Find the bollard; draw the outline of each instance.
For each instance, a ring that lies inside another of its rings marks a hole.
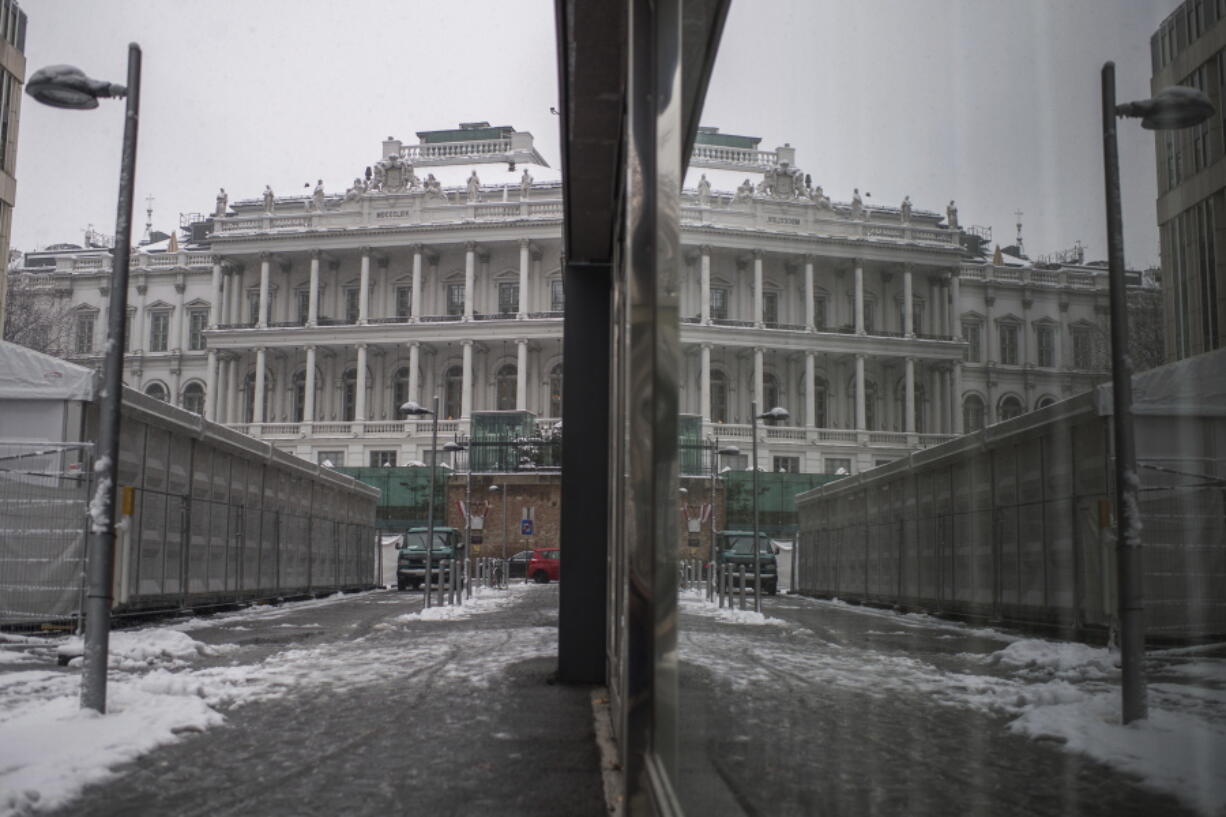
[[[738,566],[738,582],[739,610],[746,610],[746,570],[744,564]]]
[[[717,568],[717,588],[718,602],[721,609],[725,607],[727,578],[726,571],[726,566],[720,564]]]

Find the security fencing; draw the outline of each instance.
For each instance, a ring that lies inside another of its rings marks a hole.
[[[0,441],[0,623],[53,623],[73,618],[80,608],[83,583],[90,479],[93,451],[89,444]]]

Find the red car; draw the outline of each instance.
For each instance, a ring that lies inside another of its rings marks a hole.
[[[547,583],[552,580],[560,580],[560,550],[556,548],[534,548],[527,567],[527,576],[531,577],[536,583]]]

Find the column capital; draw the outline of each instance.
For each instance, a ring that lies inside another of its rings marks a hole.
[[[266,264],[270,262],[272,258],[273,253],[269,251],[265,250],[260,252],[258,256],[262,264]]]
[[[515,343],[520,346],[526,346],[529,342],[527,338],[515,338]]]
[[[372,254],[372,249],[369,245],[359,246],[359,251],[364,259],[368,259]]]
[[[465,248],[466,252],[470,253],[474,253],[477,249],[478,245],[476,241],[469,241],[465,243]]]
[[[318,248],[314,248],[309,251],[310,258],[317,263],[323,256],[323,250]]]
[[[466,338],[466,339],[461,340],[461,345],[465,347],[471,347],[475,344],[473,339]]]
[[[764,254],[764,250],[757,248],[751,250],[751,256],[755,263],[760,262]]]
[[[368,344],[364,342],[356,344],[356,348],[360,351],[366,351],[368,348]]]
[[[913,269],[913,264],[908,261],[902,264],[904,275],[912,275]]]
[[[704,342],[699,344],[700,348],[705,351],[709,351],[713,348],[713,344],[709,342]]]
[[[221,266],[225,260],[223,255],[218,254],[214,254],[210,256],[210,262],[215,266]]]
[[[312,343],[304,345],[304,349],[309,352],[314,352],[317,348],[316,344]]]
[[[807,266],[811,266],[815,264],[816,260],[816,253],[805,253],[801,256],[803,263]]]
[[[865,353],[856,352],[854,358],[858,361],[863,361],[866,357]]]
[[[531,243],[531,239],[525,237],[518,240],[519,247],[522,249],[526,249],[530,248]]]
[[[423,243],[418,242],[410,245],[410,246],[414,253],[420,255],[424,253],[426,248]]]
[[[703,244],[698,247],[701,254],[705,256],[710,256],[711,252],[711,245],[707,244]]]
[[[410,349],[415,349],[421,347],[421,342],[416,340],[411,340],[404,345]]]

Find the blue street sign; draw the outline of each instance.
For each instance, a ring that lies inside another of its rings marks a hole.
[[[526,536],[530,536],[534,535],[533,530],[533,521],[530,519],[523,519],[521,522],[521,535]]]

